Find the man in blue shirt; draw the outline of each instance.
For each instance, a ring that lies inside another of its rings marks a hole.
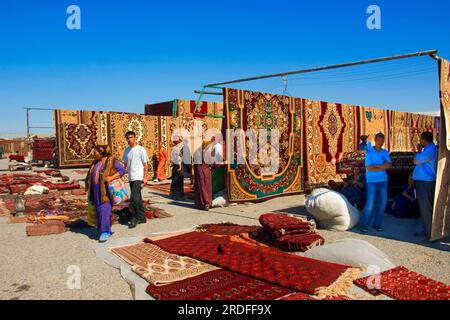
[[[385,137],[383,133],[378,133],[375,137],[375,146],[367,150],[365,161],[367,185],[367,200],[361,222],[361,232],[366,233],[368,232],[368,227],[371,221],[373,215],[375,215],[374,228],[378,231],[382,231],[382,218],[386,208],[388,191],[388,180],[387,169],[392,168],[392,161],[387,150],[383,148]]]
[[[416,166],[413,173],[413,178],[416,183],[416,190],[420,213],[423,224],[423,233],[415,234],[419,236],[425,235],[429,237],[431,233],[434,201],[438,150],[433,141],[433,134],[429,132],[423,132],[420,138],[420,142],[417,148],[418,152],[415,157],[414,162]]]

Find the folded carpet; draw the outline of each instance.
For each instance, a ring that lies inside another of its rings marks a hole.
[[[450,286],[438,281],[433,280],[425,276],[409,270],[405,266],[401,266],[385,271],[379,274],[357,279],[355,284],[374,295],[384,294],[396,300],[450,300]]]
[[[36,224],[31,225],[26,227],[26,232],[27,236],[39,236],[64,233],[63,232],[65,231],[65,226],[64,222],[55,220],[51,220],[53,221],[48,221],[44,223]]]
[[[275,237],[278,238],[282,236],[293,234],[299,234],[311,232],[315,231],[316,227],[314,220],[307,220],[306,218],[283,213],[267,213],[260,216],[259,221],[262,226],[271,234]]]
[[[292,290],[271,284],[242,275],[222,269],[212,271],[193,277],[166,285],[161,286],[149,285],[145,291],[158,300],[273,300],[292,293]]]
[[[156,241],[149,239],[144,240],[156,244],[164,250],[172,253],[191,257],[207,263],[263,281],[306,293],[324,296],[345,294],[346,290],[352,286],[352,282],[360,273],[359,269],[354,269],[348,266],[320,261],[290,254],[268,247],[259,247],[232,241],[230,236],[217,236],[199,232],[192,232]]]

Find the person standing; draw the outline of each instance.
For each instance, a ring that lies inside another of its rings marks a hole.
[[[108,191],[107,183],[123,176],[126,171],[123,165],[116,159],[111,156],[111,152],[109,146],[105,145],[97,145],[94,150],[94,155],[95,159],[91,166],[86,178],[86,190],[88,193],[88,202],[95,207],[97,215],[97,228],[100,234],[99,242],[105,242],[112,235],[111,226],[111,216],[113,204]]]
[[[375,146],[367,150],[365,161],[367,186],[367,200],[361,222],[361,232],[367,233],[373,215],[375,216],[374,227],[377,231],[382,231],[382,218],[387,204],[388,188],[388,180],[387,169],[392,168],[392,161],[387,150],[383,148],[385,137],[383,133],[378,133],[375,137]]]
[[[168,156],[162,142],[160,142],[160,146],[158,158],[158,164],[156,172],[156,176],[154,180],[154,182],[162,181],[166,179],[165,170],[166,164],[168,160]]]
[[[372,149],[372,145],[370,141],[368,141],[368,136],[366,135],[362,135],[360,138],[361,141],[358,146],[358,151],[365,151],[367,152],[371,147]]]
[[[176,136],[173,140],[174,145],[171,156],[171,161],[172,173],[171,180],[172,178],[170,189],[170,197],[175,200],[181,200],[184,196],[184,172],[185,172],[183,160],[184,160],[184,143],[181,136]]]
[[[413,173],[413,178],[416,184],[416,190],[422,224],[422,232],[415,234],[418,236],[424,235],[428,237],[431,235],[434,199],[438,150],[436,146],[433,142],[433,134],[429,132],[423,132],[420,138],[420,142],[417,148],[418,152],[415,156],[414,163],[416,166]]]
[[[142,199],[141,190],[147,183],[147,176],[149,159],[146,151],[144,147],[137,144],[136,135],[133,131],[128,131],[125,136],[129,146],[125,150],[122,160],[128,171],[128,177],[131,191],[130,202],[132,217],[130,221],[129,228],[135,228],[137,224],[146,223],[145,212]]]

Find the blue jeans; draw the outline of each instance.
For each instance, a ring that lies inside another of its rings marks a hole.
[[[378,182],[376,183],[367,183],[367,201],[364,209],[364,213],[362,217],[361,224],[362,227],[368,227],[371,221],[373,213],[375,216],[374,227],[382,227],[382,218],[387,204],[388,182]]]

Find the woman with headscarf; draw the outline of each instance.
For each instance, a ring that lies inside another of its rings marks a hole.
[[[172,172],[170,192],[170,197],[175,200],[180,199],[184,197],[184,177],[183,170],[184,172],[183,165],[183,148],[184,144],[180,136],[176,136],[173,140],[174,145],[171,156],[171,162]]]
[[[154,182],[156,182],[161,181],[166,179],[165,170],[166,165],[168,158],[168,156],[165,148],[164,147],[162,142],[160,142],[160,146],[158,158],[158,163],[156,172],[156,176]]]
[[[208,140],[203,141],[201,151],[203,152],[204,158],[203,156],[204,161],[194,164],[194,182],[195,200],[195,204],[198,209],[207,211],[210,209],[212,202],[212,166],[215,164],[212,160],[212,151],[210,146],[212,143]]]
[[[111,226],[111,217],[113,204],[108,189],[108,183],[123,176],[126,172],[125,167],[116,159],[111,154],[110,146],[105,145],[96,145],[94,152],[95,159],[92,164],[86,178],[86,187],[88,194],[88,202],[96,208],[97,216],[97,227],[100,234],[99,239],[100,242],[105,242],[112,235]]]

